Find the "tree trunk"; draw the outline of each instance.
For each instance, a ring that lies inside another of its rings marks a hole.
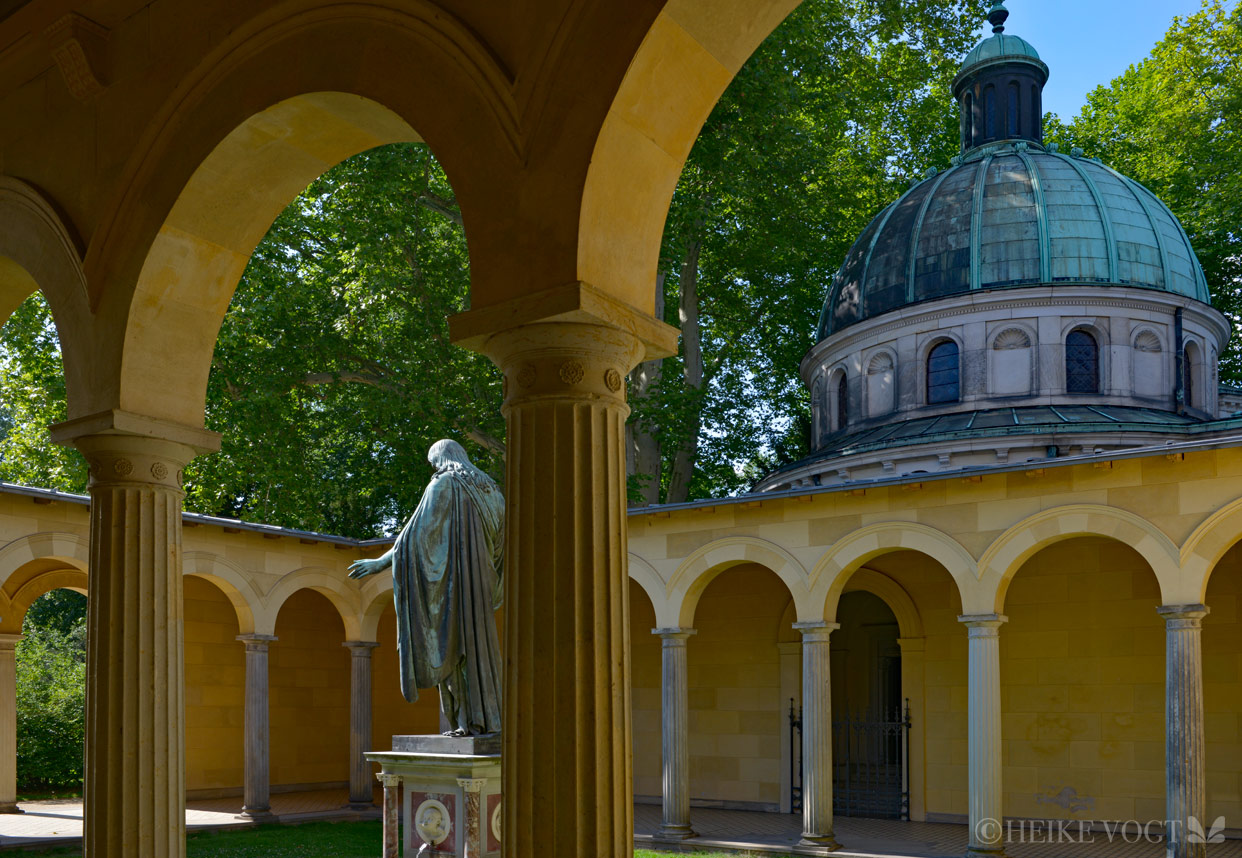
[[[648,506],[659,502],[660,496],[662,464],[660,443],[654,426],[640,418],[627,423],[626,430],[627,452],[627,476],[642,478],[641,499],[635,506]],[[641,363],[631,374],[630,400],[633,408],[640,412],[651,396],[652,389],[658,382],[662,374],[663,358]],[[663,320],[665,306],[664,293],[665,273],[662,269],[658,274],[655,289],[655,318]]]
[[[689,392],[697,393],[702,390],[704,374],[697,291],[701,238],[696,238],[688,247],[682,266],[680,282],[681,288],[679,313],[684,355],[684,379]],[[685,428],[685,439],[674,454],[666,503],[682,503],[688,499],[690,484],[697,458],[699,433],[702,421],[701,407],[694,409],[694,415]],[[702,228],[700,221],[696,226],[696,233]]]

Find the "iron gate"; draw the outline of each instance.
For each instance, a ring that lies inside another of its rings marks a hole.
[[[833,797],[834,813],[842,816],[909,820],[909,734],[912,725],[908,699],[903,707],[880,717],[846,714],[843,718],[833,721]],[[802,714],[792,699],[789,713],[791,762],[791,782],[792,812],[801,813],[803,772],[801,754]]]

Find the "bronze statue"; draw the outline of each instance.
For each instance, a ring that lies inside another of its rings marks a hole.
[[[441,440],[432,446],[427,458],[436,470],[417,507],[390,550],[381,557],[356,561],[350,566],[349,577],[359,579],[392,568],[397,625],[401,687],[406,700],[415,702],[420,688],[439,687],[442,710],[451,728],[445,735],[463,736],[499,733],[501,724],[501,662],[494,611],[501,603],[501,582],[504,529],[504,500],[497,483],[470,462],[464,449],[452,440]]]

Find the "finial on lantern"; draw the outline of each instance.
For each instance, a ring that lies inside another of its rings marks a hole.
[[[1010,14],[1002,1],[998,0],[994,4],[988,15],[988,20],[993,26],[993,32],[997,34],[1003,33],[1005,28],[1004,25]]]

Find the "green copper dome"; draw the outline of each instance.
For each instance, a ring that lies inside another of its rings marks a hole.
[[[1211,300],[1204,274],[1184,230],[1169,209],[1147,189],[1097,161],[1024,141],[980,148],[960,164],[919,183],[881,213],[857,240],[834,279],[820,322],[820,340],[851,325],[912,304],[966,292],[1038,285],[1117,285],[1166,291],[1207,303]]]
[[[997,1],[987,16],[995,34],[970,51],[954,82],[954,94],[960,107],[962,156],[953,160],[956,166],[923,180],[877,216],[853,246],[833,281],[820,321],[820,340],[850,325],[913,304],[967,292],[1025,286],[1088,285],[1140,287],[1172,293],[1207,303],[1211,300],[1203,271],[1178,220],[1152,192],[1076,149],[1069,156],[1043,144],[1042,89],[1049,72],[1030,43],[1004,32],[1009,11]]]

